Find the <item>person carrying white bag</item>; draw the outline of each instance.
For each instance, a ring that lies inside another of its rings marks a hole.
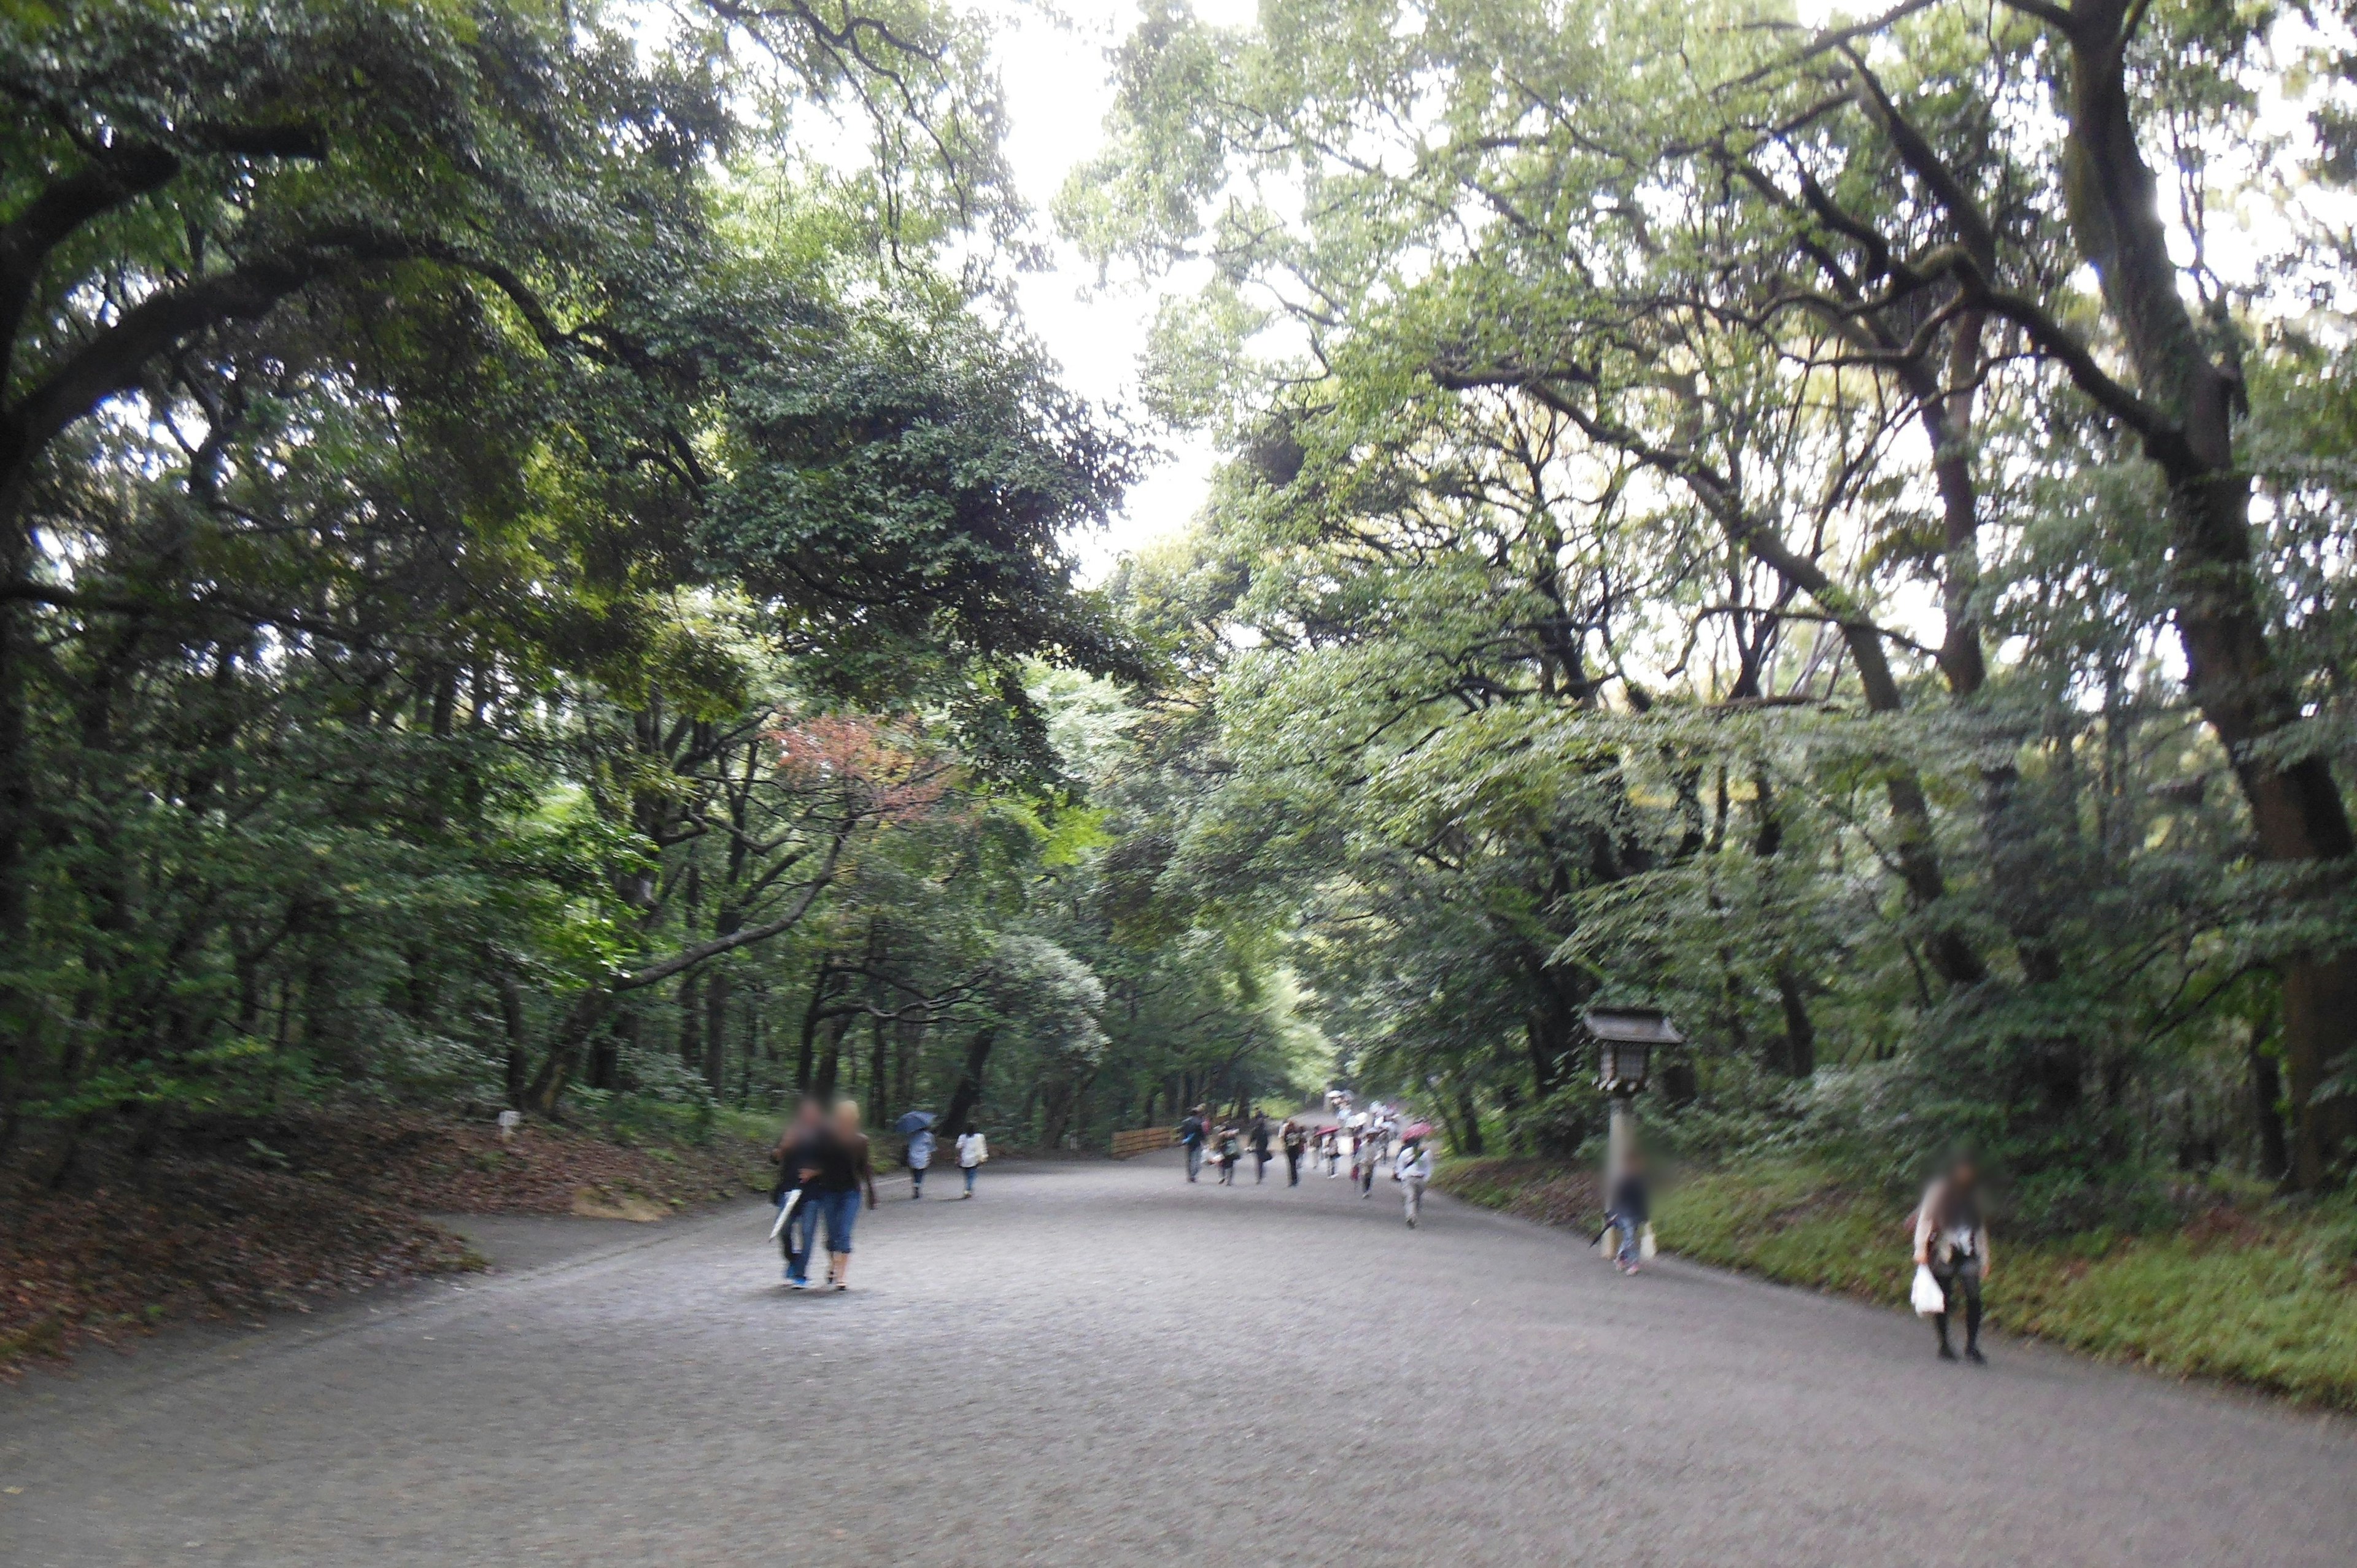
[[[1913,1258],[1917,1269],[1910,1294],[1915,1312],[1932,1318],[1937,1331],[1939,1358],[1956,1360],[1949,1325],[1961,1295],[1965,1323],[1964,1359],[1976,1366],[1987,1364],[1977,1342],[1983,1316],[1983,1290],[1989,1269],[1989,1241],[1986,1216],[1981,1203],[1975,1162],[1967,1152],[1952,1155],[1943,1173],[1929,1185],[1915,1217]]]

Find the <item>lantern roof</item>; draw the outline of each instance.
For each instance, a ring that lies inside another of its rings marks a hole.
[[[1582,1016],[1583,1026],[1596,1039],[1616,1043],[1671,1046],[1684,1043],[1684,1039],[1665,1012],[1656,1008],[1612,1007],[1589,1009]]]

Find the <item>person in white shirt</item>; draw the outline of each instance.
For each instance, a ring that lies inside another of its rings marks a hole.
[[[1421,1139],[1404,1144],[1397,1160],[1394,1177],[1404,1185],[1406,1225],[1412,1229],[1417,1226],[1424,1191],[1434,1172],[1435,1163],[1431,1150]]]
[[[963,1197],[971,1198],[974,1194],[974,1186],[978,1168],[988,1157],[986,1140],[970,1122],[957,1138],[956,1148],[964,1185]]]
[[[911,1199],[920,1199],[925,1174],[935,1150],[936,1138],[930,1127],[920,1127],[909,1137],[906,1149],[906,1163],[912,1177]]]

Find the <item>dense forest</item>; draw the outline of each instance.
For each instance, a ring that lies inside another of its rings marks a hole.
[[[2233,1169],[2312,1189],[2334,1181],[2356,1124],[2357,956],[2349,896],[2351,728],[2351,33],[2339,12],[2101,1],[1931,5],[1807,27],[1776,6],[1270,4],[1249,30],[1157,9],[1116,57],[1121,99],[1107,151],[1071,185],[1060,216],[1110,270],[1173,281],[1147,384],[1158,413],[1220,430],[1234,455],[1189,570],[1225,625],[1216,688],[1225,778],[1191,822],[1172,869],[1284,925],[1326,1028],[1361,1074],[1437,1093],[1461,1148],[1500,1125],[1521,1145],[1573,1150],[1600,1125],[1577,1022],[1592,1001],[1666,1004],[1695,1043],[1663,1076],[1665,1134],[1699,1149],[1819,1142],[1896,1173],[1964,1138],[2002,1160],[2025,1223],[2076,1226],[2128,1208],[2170,1173]]]
[[[580,1113],[614,1101],[768,1110],[798,1088],[963,1114],[979,1101],[1022,1142],[1164,1112],[1174,1096],[1286,1082],[1305,1038],[1265,947],[1225,929],[1127,911],[1124,822],[1154,807],[1136,737],[1161,661],[1105,595],[1076,586],[1070,539],[1101,521],[1140,459],[1135,432],[1067,393],[1003,307],[1022,218],[1005,188],[980,32],[947,11],[826,15],[712,5],[651,43],[625,16],[563,4],[11,6],[0,47],[10,112],[0,263],[6,579],[0,608],[0,1144],[40,1144],[63,1174],[84,1135],[352,1096]]]
[[[1663,1139],[1697,1151],[1813,1144],[1897,1172],[1959,1136],[1988,1150],[2037,1223],[2090,1224],[2175,1173],[2230,1170],[2312,1191],[2340,1181],[2357,1120],[2357,913],[2350,906],[2352,621],[2357,37],[2339,14],[2170,0],[1925,4],[1822,26],[1779,5],[1265,2],[1248,28],[1157,2],[1107,63],[1119,93],[1103,147],[1048,215],[1013,193],[985,19],[947,6],[339,0],[56,1],[0,15],[9,128],[0,190],[0,1142],[61,1178],[93,1135],[150,1141],[185,1119],[356,1100],[573,1115],[773,1110],[798,1090],[974,1116],[1013,1144],[1076,1147],[1195,1101],[1290,1097],[1336,1075],[1430,1108],[1458,1149],[1575,1154],[1603,1124],[1577,1021],[1597,1002],[1665,1005],[1689,1037],[1648,1110]],[[1159,311],[1138,409],[1074,396],[1012,305],[1049,222],[1103,270],[1100,308]],[[1174,428],[1211,433],[1226,456],[1199,522],[1087,585],[1076,554]]]

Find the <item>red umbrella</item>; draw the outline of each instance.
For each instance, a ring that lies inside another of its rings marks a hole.
[[[1432,1124],[1425,1120],[1411,1123],[1404,1129],[1402,1135],[1403,1141],[1415,1141],[1428,1137],[1432,1134],[1434,1129]]]

